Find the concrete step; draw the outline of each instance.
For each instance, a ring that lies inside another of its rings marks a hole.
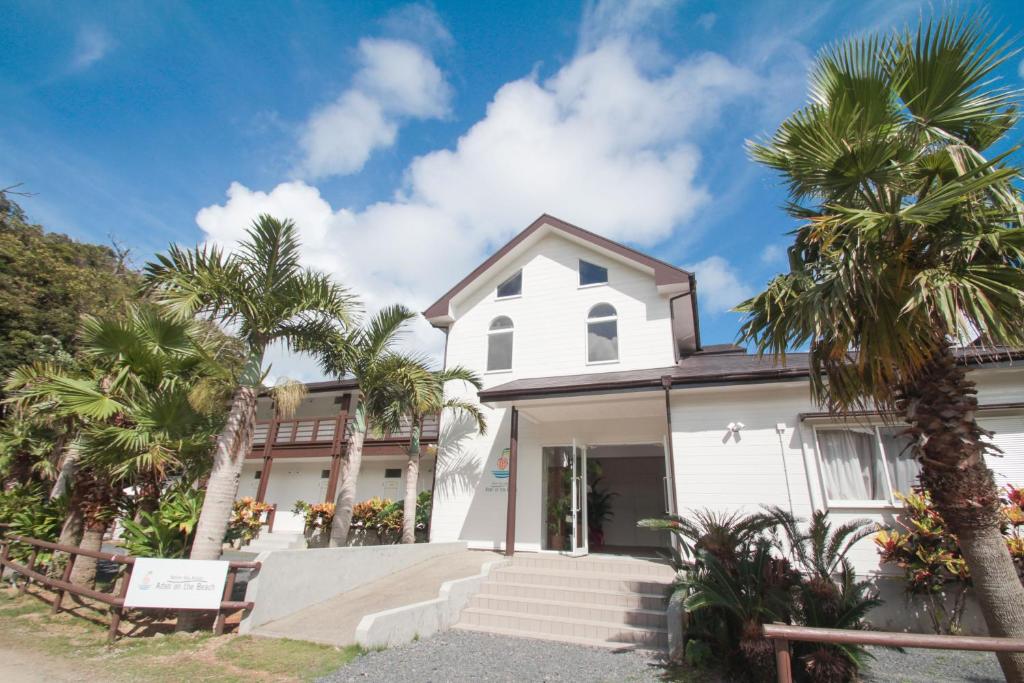
[[[665,610],[667,606],[667,595],[664,589],[651,593],[602,590],[562,586],[556,587],[505,581],[500,582],[488,580],[482,585],[479,595],[489,595],[501,597],[521,598],[571,603],[592,606],[603,606],[642,609]]]
[[[599,640],[541,633],[522,632],[517,630],[477,626],[461,622],[451,627],[456,629],[509,637],[515,637],[568,643],[588,647],[607,649],[615,651],[628,651],[638,649],[651,649],[649,648],[641,648],[633,643],[608,642]]]
[[[555,571],[568,571],[589,573],[605,573],[621,576],[652,577],[656,580],[673,580],[676,572],[671,565],[660,561],[613,557],[598,557],[590,556],[577,558],[539,554],[530,556],[522,555],[514,557],[512,566],[530,569],[541,569]]]
[[[649,609],[587,604],[576,602],[555,601],[543,599],[500,596],[484,594],[477,594],[471,599],[469,607],[532,616],[536,615],[572,619],[576,619],[645,628],[666,628],[666,613],[664,609]]]
[[[554,639],[575,638],[614,644],[659,649],[667,649],[667,629],[663,627],[640,627],[586,619],[549,616],[470,607],[462,611],[459,624],[478,627],[482,630],[504,629],[508,633],[514,633],[529,637],[540,635]]]
[[[304,549],[306,546],[306,540],[302,533],[264,533],[255,539],[247,546],[243,546],[243,550],[250,552],[259,552],[276,550],[297,549]]]
[[[663,593],[671,583],[671,579],[657,578],[650,576],[621,575],[604,572],[558,571],[513,566],[501,568],[492,573],[491,580],[505,582],[567,588],[582,588],[606,591],[633,592],[652,594]]]

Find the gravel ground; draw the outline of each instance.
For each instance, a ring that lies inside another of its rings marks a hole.
[[[655,654],[644,652],[626,652],[616,653],[605,650],[537,640],[493,636],[488,634],[451,630],[416,642],[364,655],[320,681],[334,683],[354,681],[367,682],[435,683],[488,681],[493,682],[571,681],[580,682],[642,682],[661,681],[663,672],[660,661]]]
[[[896,651],[873,647],[868,649],[876,658],[868,664],[862,676],[866,683],[932,683],[938,681],[953,683],[1001,683],[1004,679],[994,653],[961,651],[909,649],[902,654]]]

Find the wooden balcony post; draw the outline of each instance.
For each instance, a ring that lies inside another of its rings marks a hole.
[[[519,421],[517,408],[513,406],[511,412],[510,446],[509,451],[509,473],[507,489],[507,509],[505,555],[510,556],[514,555],[515,543],[516,508],[517,462],[518,440],[518,427]]]
[[[351,394],[345,394],[342,399],[339,412],[336,419],[331,451],[331,461],[329,477],[325,497],[325,502],[333,502],[335,498],[341,469],[342,453],[341,443],[346,439],[345,432],[348,420],[348,412]]]
[[[791,658],[789,640],[780,638],[773,640],[776,657],[777,673],[777,679],[779,683],[792,683]]]
[[[263,460],[263,464],[256,496],[256,500],[262,502],[264,500],[269,482],[272,466],[272,452],[277,436],[279,421],[276,414],[272,418],[268,430],[264,447]]]

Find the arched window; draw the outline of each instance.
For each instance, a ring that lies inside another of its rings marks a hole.
[[[588,362],[605,362],[618,360],[617,314],[615,308],[605,302],[594,306],[590,309],[587,319],[587,338]]]
[[[488,333],[487,371],[510,370],[512,366],[513,340],[513,323],[511,319],[505,316],[499,316],[491,322]]]

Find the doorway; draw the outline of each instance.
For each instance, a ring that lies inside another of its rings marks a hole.
[[[584,445],[575,442],[571,445],[542,447],[543,476],[542,515],[544,522],[542,549],[577,556],[592,552],[635,555],[658,555],[671,545],[667,533],[638,528],[637,522],[646,518],[663,517],[669,509],[669,483],[666,473],[665,450],[661,443]]]

